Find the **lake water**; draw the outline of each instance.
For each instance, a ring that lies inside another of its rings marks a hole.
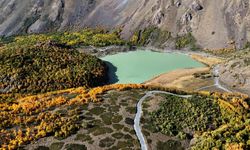
[[[155,52],[147,50],[148,51],[142,50],[133,51],[124,53],[120,53],[113,55],[106,56],[101,59],[107,62],[110,70],[109,72],[110,82],[113,83],[142,83],[153,78],[154,77],[164,73],[178,69],[189,68],[203,67],[203,64],[194,60],[187,55],[179,53],[165,53]]]

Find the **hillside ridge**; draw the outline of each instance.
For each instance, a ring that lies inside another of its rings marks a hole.
[[[109,28],[113,28],[122,27],[123,38],[127,39],[131,37],[134,32],[149,26],[156,26],[164,30],[171,32],[173,36],[181,35],[191,32],[197,40],[197,44],[204,48],[212,49],[231,48],[235,46],[239,49],[243,48],[248,41],[250,41],[249,30],[250,26],[249,21],[250,17],[249,8],[249,0],[237,0],[233,1],[225,0],[220,1],[214,0],[139,0],[136,1],[132,0],[72,0],[68,1],[62,0],[24,0],[20,1],[16,0],[0,0],[0,36],[7,36],[26,33],[39,33],[55,31],[76,30],[86,27],[95,27],[99,26]]]

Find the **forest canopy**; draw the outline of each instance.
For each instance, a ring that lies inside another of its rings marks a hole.
[[[104,62],[97,58],[97,57],[81,53],[64,45],[51,42],[46,42],[44,43],[38,43],[31,46],[19,47],[12,48],[7,46],[3,46],[0,50],[0,93],[33,93],[46,92],[55,90],[59,90],[76,87],[82,86],[91,87],[103,84],[107,79],[107,68]]]

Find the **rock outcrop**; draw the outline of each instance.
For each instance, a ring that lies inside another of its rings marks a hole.
[[[234,55],[230,60],[225,63],[220,65],[220,78],[221,82],[230,87],[233,89],[235,89],[238,91],[249,94],[250,96],[250,54],[249,50],[246,50],[235,54]]]
[[[95,27],[99,26],[109,28],[122,27],[123,38],[128,38],[132,35],[134,31],[153,25],[165,30],[170,31],[174,36],[184,34],[191,32],[201,47],[211,49],[229,48],[233,45],[228,41],[235,41],[236,47],[241,49],[250,39],[250,21],[249,0],[175,0],[21,0],[0,0],[0,35],[7,36],[24,33],[37,33],[54,31],[77,30],[86,27]]]

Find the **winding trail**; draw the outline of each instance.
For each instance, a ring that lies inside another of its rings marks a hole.
[[[169,92],[161,91],[149,91],[141,98],[137,104],[137,112],[134,121],[134,129],[135,131],[141,146],[141,150],[148,150],[146,139],[145,139],[141,129],[140,122],[142,115],[143,111],[142,110],[142,104],[145,99],[154,95],[155,94],[165,94],[179,97],[184,98],[189,98],[193,96],[191,95],[182,95],[174,94]],[[222,86],[219,81],[219,65],[218,65],[213,68],[213,73],[215,77],[214,80],[214,85],[203,87],[198,90],[200,90],[205,89],[209,87],[213,87],[214,86],[226,92],[232,92],[231,90],[227,89],[228,88]]]
[[[226,92],[232,92],[232,91],[224,87],[220,84],[219,77],[219,65],[218,65],[214,67],[213,72],[213,73],[215,77],[214,81],[214,85],[218,88]]]
[[[145,96],[142,97],[139,101],[137,105],[137,111],[134,121],[134,129],[135,131],[141,146],[141,150],[145,150],[149,149],[147,147],[147,143],[145,139],[141,129],[140,122],[142,115],[143,111],[142,110],[142,104],[145,99],[154,95],[155,94],[164,94],[180,97],[185,98],[189,98],[193,96],[191,95],[182,95],[174,94],[169,92],[159,91],[150,91],[146,93]]]
[[[227,92],[231,93],[232,91],[228,89],[227,88],[220,84],[219,77],[219,65],[216,65],[213,69],[214,80],[214,84],[209,86],[201,87],[203,88],[195,89],[198,91],[206,89],[206,88],[215,87],[224,91]]]

